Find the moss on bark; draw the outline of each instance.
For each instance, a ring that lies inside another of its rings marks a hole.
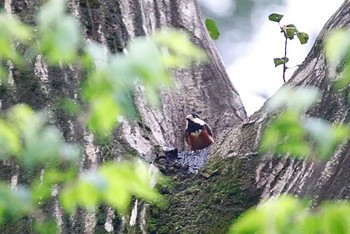
[[[245,158],[236,157],[224,159],[209,164],[196,175],[181,173],[173,176],[174,179],[171,184],[161,190],[168,201],[169,206],[164,209],[152,206],[149,211],[148,228],[149,233],[226,233],[234,219],[238,217],[244,210],[258,203],[261,192],[254,189],[250,186],[254,183],[255,171],[255,163]]]

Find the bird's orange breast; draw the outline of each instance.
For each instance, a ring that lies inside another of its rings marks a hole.
[[[188,145],[190,146],[191,150],[199,150],[207,147],[211,145],[214,141],[212,137],[211,137],[206,129],[203,129],[198,135],[196,134],[188,134],[187,139]]]

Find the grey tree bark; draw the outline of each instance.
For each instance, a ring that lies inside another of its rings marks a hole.
[[[141,95],[136,95],[135,100],[140,119],[133,122],[123,122],[117,129],[108,145],[97,145],[92,134],[88,133],[78,120],[66,115],[55,107],[59,97],[65,96],[77,100],[82,72],[71,66],[67,68],[48,67],[39,55],[30,68],[24,71],[9,67],[10,77],[14,81],[10,90],[0,90],[1,112],[16,103],[26,102],[36,109],[50,107],[55,113],[55,124],[62,129],[67,140],[79,142],[85,148],[82,168],[92,168],[109,159],[115,159],[130,154],[156,164],[162,171],[173,179],[173,186],[163,187],[161,191],[169,202],[167,207],[160,208],[135,200],[129,215],[120,216],[111,208],[102,206],[94,212],[79,211],[72,217],[64,216],[55,196],[45,212],[53,215],[63,233],[104,233],[108,231],[118,233],[226,233],[233,219],[246,209],[256,204],[263,198],[284,193],[313,197],[316,204],[324,199],[346,198],[349,194],[348,165],[350,161],[347,156],[349,146],[347,142],[340,147],[330,161],[325,164],[317,163],[308,163],[287,158],[263,157],[257,153],[257,148],[262,132],[270,117],[263,108],[252,116],[248,118],[237,92],[229,80],[222,62],[203,24],[203,20],[195,0],[174,0],[168,1],[146,0],[69,0],[67,4],[69,11],[82,23],[82,31],[87,39],[93,40],[103,43],[112,52],[121,53],[129,41],[138,36],[149,35],[158,28],[174,27],[189,33],[192,41],[205,50],[210,59],[209,63],[185,69],[171,71],[176,86],[176,90],[164,90],[161,97],[162,109],[150,109]],[[330,85],[332,79],[329,75],[322,49],[322,40],[325,33],[335,28],[349,25],[349,15],[350,3],[346,1],[328,22],[320,34],[311,52],[288,83],[293,86],[312,85],[319,87],[323,92],[322,98],[309,114],[327,119],[333,122],[348,122],[348,101],[346,95],[334,92]],[[166,154],[160,150],[163,146],[174,147],[181,151],[186,149],[183,138],[184,121],[185,115],[196,110],[212,127],[217,140],[215,144],[210,150],[209,160],[204,168],[197,174],[189,174],[168,160],[158,160]],[[42,1],[5,0],[4,7],[10,13],[16,15],[29,24],[34,24],[34,13]],[[10,182],[12,178],[18,178],[18,182],[24,182],[28,179],[25,172],[21,171],[14,165],[1,165],[0,177]],[[4,233],[33,233],[30,217],[15,226],[11,224],[5,225]]]

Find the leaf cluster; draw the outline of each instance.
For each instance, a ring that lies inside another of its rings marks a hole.
[[[264,131],[260,144],[260,149],[262,153],[270,152],[276,155],[289,155],[294,157],[309,158],[327,159],[331,156],[338,145],[349,137],[350,129],[347,125],[331,123],[323,119],[310,117],[306,116],[306,111],[320,99],[320,91],[316,88],[310,87],[291,88],[287,86],[280,89],[272,99],[268,103],[267,108],[270,113],[281,112],[274,117]]]
[[[275,58],[273,59],[275,67],[282,65],[283,65],[283,81],[286,82],[285,75],[285,73],[287,69],[286,64],[289,60],[287,56],[287,44],[288,40],[293,40],[296,35],[299,40],[300,44],[306,44],[308,41],[309,37],[307,33],[299,31],[294,24],[281,25],[280,22],[284,16],[280,14],[274,13],[273,13],[268,16],[268,18],[270,21],[278,23],[281,31],[279,32],[283,33],[285,40],[284,51],[284,55],[283,57]]]
[[[118,123],[118,119],[122,117],[130,119],[135,116],[134,103],[134,93],[140,90],[151,106],[157,106],[159,102],[159,93],[164,88],[169,88],[173,84],[168,72],[169,68],[182,68],[205,60],[206,56],[202,51],[192,44],[185,33],[169,29],[160,31],[151,36],[137,38],[131,41],[123,54],[111,54],[104,45],[84,39],[80,30],[80,24],[74,17],[66,13],[65,0],[50,0],[43,5],[35,16],[36,26],[26,25],[12,15],[0,13],[0,86],[7,89],[9,82],[6,65],[9,61],[18,69],[32,65],[31,61],[39,56],[49,66],[64,68],[68,66],[84,70],[86,75],[83,80],[78,98],[72,99],[60,97],[60,108],[82,121],[95,136],[108,137]],[[79,164],[82,154],[80,145],[66,142],[61,131],[57,128],[48,124],[50,111],[35,112],[27,105],[19,104],[9,109],[0,119],[0,161],[5,164],[13,164],[25,170],[30,175],[26,185],[17,184],[16,189],[12,189],[4,182],[0,182],[0,224],[11,218],[37,214],[51,196],[57,196],[59,201],[65,212],[73,212],[78,207],[94,210],[99,204],[106,203],[121,213],[126,212],[133,196],[158,204],[161,199],[154,186],[160,177],[148,164],[137,162],[115,162],[104,165],[95,170],[87,170],[79,173]],[[36,226],[38,232],[47,228],[54,230],[52,222],[38,222]]]
[[[307,203],[296,198],[286,196],[284,197],[271,198],[261,204],[257,207],[249,210],[242,215],[231,227],[230,234],[252,233],[267,234],[277,233],[324,234],[332,233],[343,234],[349,233],[350,227],[350,203],[345,201],[340,201],[332,203],[325,202],[316,210],[311,210],[307,207]]]

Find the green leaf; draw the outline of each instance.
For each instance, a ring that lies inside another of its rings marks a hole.
[[[101,68],[101,67],[105,68],[107,65],[107,61],[111,55],[110,54],[107,48],[103,45],[93,41],[90,41],[86,43],[85,49],[87,54],[95,64],[98,67],[96,68]],[[117,74],[119,73],[114,73]]]
[[[125,212],[131,200],[131,195],[134,195],[140,198],[150,201],[155,201],[159,198],[159,194],[153,189],[152,182],[152,172],[149,167],[149,166],[141,162],[137,162],[131,163],[127,162],[117,163],[107,165],[101,169],[101,173],[105,178],[108,182],[109,185],[104,193],[108,202],[115,207],[121,212]],[[129,180],[125,180],[126,177]]]
[[[50,28],[50,26],[57,24],[64,14],[65,14],[66,2],[65,0],[50,0],[40,8],[40,10],[37,15],[37,20],[39,28]]]
[[[41,162],[53,162],[57,160],[58,154],[59,149],[63,140],[60,132],[57,128],[53,127],[48,127],[44,129],[43,128],[42,132],[37,132],[30,138],[25,139],[25,146],[24,151],[22,157],[23,163],[27,166],[32,167],[37,164]]]
[[[3,32],[16,39],[22,42],[27,42],[31,39],[32,35],[32,31],[31,28],[20,21],[12,15],[8,14],[0,14],[0,28],[1,28],[7,32]]]
[[[81,111],[81,106],[76,102],[77,101],[72,99],[66,98],[62,98],[59,103],[59,107],[64,111],[72,116],[77,116]]]
[[[285,37],[286,37],[291,40],[294,39],[294,36],[298,31],[294,24],[289,24],[281,27],[281,31],[284,33]]]
[[[17,65],[21,65],[24,61],[23,56],[18,53],[16,49],[19,47],[15,46],[19,42],[25,44],[29,43],[32,36],[32,32],[29,26],[25,25],[12,15],[2,13],[0,16],[0,56],[2,61],[10,60]],[[4,77],[1,78],[4,80]],[[5,72],[0,72],[3,73]]]
[[[105,185],[105,181],[104,180],[99,173],[95,171],[85,172],[82,178],[77,181],[69,186],[65,187],[62,192],[60,196],[60,200],[64,209],[68,212],[73,212],[78,205],[91,210],[97,207],[97,206],[102,200],[103,193]]]
[[[120,112],[119,107],[110,94],[105,94],[101,93],[100,97],[96,98],[91,101],[91,108],[88,119],[88,125],[90,129],[96,133],[101,136],[108,136],[114,128],[117,122],[117,118],[120,116]]]
[[[12,219],[20,217],[23,215],[32,213],[35,207],[31,199],[31,195],[28,189],[22,186],[18,185],[15,190],[9,189],[9,185],[1,183],[0,186],[0,223],[3,223],[5,217],[8,219]]]
[[[307,33],[303,32],[297,32],[297,36],[301,44],[306,44],[308,42],[309,36]]]
[[[348,137],[350,132],[348,127],[341,125],[332,126],[330,123],[325,120],[321,119],[313,118],[308,118],[303,121],[303,126],[307,131],[307,132],[315,141],[317,145],[318,156],[322,159],[327,159],[332,156],[335,149],[338,145]]]
[[[78,173],[78,170],[75,165],[66,170],[54,168],[44,170],[40,178],[37,178],[32,184],[31,189],[32,197],[34,202],[37,203],[41,201],[45,201],[46,199],[50,198],[52,192],[53,186],[68,183],[76,178]]]
[[[6,114],[6,120],[8,124],[18,136],[22,145],[21,154],[16,155],[26,167],[33,167],[39,164],[44,164],[48,166],[62,161],[67,162],[75,162],[79,159],[80,151],[76,145],[65,143],[61,132],[55,126],[46,126],[46,119],[44,113],[41,112],[37,113],[33,112],[27,105],[16,105],[9,110]]]
[[[289,60],[289,58],[285,57],[281,58],[275,58],[273,59],[275,67],[276,67],[283,64],[287,63]]]
[[[159,97],[160,87],[164,87],[171,84],[171,80],[169,75],[162,62],[161,54],[155,44],[151,42],[144,39],[135,39],[129,47],[129,58],[133,69],[136,73],[137,76],[141,78],[141,81],[144,86],[146,90],[146,96],[149,103],[153,106],[157,106],[159,103]],[[148,59],[152,56],[152,60]]]
[[[0,119],[0,156],[3,157],[7,157],[13,155],[17,155],[21,150],[22,149],[21,144],[19,137],[15,131],[10,127],[12,126],[8,124],[4,121]]]
[[[278,91],[268,102],[267,106],[267,110],[271,113],[281,108],[286,108],[289,110],[302,114],[315,103],[320,97],[320,92],[317,88],[309,86],[304,87],[292,88],[288,86],[285,86],[278,90]]]
[[[350,211],[350,207],[348,202],[340,201],[341,202],[331,203],[327,203],[322,205],[319,217],[320,223],[319,221],[320,225],[319,230],[322,230],[323,233],[348,233],[350,229],[350,219],[349,215]]]
[[[148,201],[157,202],[160,200],[160,196],[153,188],[153,180],[157,181],[157,174],[152,172],[147,164],[139,162],[120,162],[116,163],[109,163],[98,169],[98,171],[90,171],[85,173],[84,176],[74,183],[64,188],[60,197],[64,208],[67,212],[72,212],[78,205],[87,208],[94,208],[99,202],[103,202],[117,209],[119,213],[125,213],[130,203],[133,196],[144,199]]]
[[[54,233],[58,233],[58,227],[57,222],[53,220],[49,221],[38,221],[36,220],[34,224],[35,233],[41,234]]]
[[[40,48],[47,57],[49,61],[54,64],[62,63],[66,64],[70,63],[74,61],[76,57],[78,48],[80,46],[81,38],[79,30],[79,25],[77,21],[74,17],[70,16],[65,16],[58,19],[57,25],[52,25],[48,28],[41,28],[40,32],[41,34]]]
[[[273,13],[269,15],[268,18],[270,21],[276,22],[280,22],[283,17],[283,15],[275,13]]]
[[[288,196],[284,196],[286,197],[271,198],[266,201],[260,205],[256,208],[252,208],[239,217],[231,228],[229,234],[254,233],[286,233],[288,230],[288,233],[294,233],[293,231],[297,225],[295,221],[299,215],[303,213],[305,208],[303,204],[296,199]]]
[[[217,40],[219,38],[220,34],[218,27],[215,20],[211,19],[212,18],[208,18],[205,20],[205,24],[210,36],[213,40]]]
[[[207,58],[206,54],[199,48],[194,45],[189,38],[187,34],[174,30],[161,30],[154,33],[152,38],[158,47],[159,47],[162,54],[162,58],[163,64],[167,67],[175,68],[179,68],[188,67],[193,62],[204,62]]]
[[[333,31],[326,35],[324,41],[325,42],[324,47],[326,57],[329,62],[331,67],[335,67],[344,60],[348,53],[350,48],[350,33],[348,30],[344,29],[340,29]]]
[[[1,85],[3,88],[7,88],[9,83],[9,79],[8,79],[9,77],[8,70],[2,66],[0,64],[0,79]]]
[[[346,87],[350,84],[350,66],[349,62],[348,62],[345,67],[339,78],[334,83],[334,87],[339,90],[340,89],[342,89]]]
[[[283,113],[271,122],[268,126],[264,131],[263,136],[261,140],[260,147],[261,152],[264,153],[270,152],[283,155],[284,154],[288,154],[295,157],[304,157],[310,155],[311,151],[311,148],[308,144],[305,138],[306,134],[305,130],[301,126],[299,114],[292,111],[288,111]]]
[[[6,118],[13,126],[13,128],[25,135],[28,131],[29,136],[32,132],[36,132],[36,129],[40,129],[45,121],[44,117],[42,115],[36,114],[34,112],[28,105],[22,104],[18,104],[14,106],[6,113]]]

